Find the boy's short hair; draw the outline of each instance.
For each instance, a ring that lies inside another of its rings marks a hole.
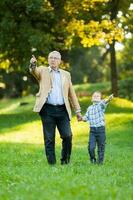
[[[96,91],[92,93],[92,95],[96,93],[100,94],[102,97],[102,93],[100,91]]]

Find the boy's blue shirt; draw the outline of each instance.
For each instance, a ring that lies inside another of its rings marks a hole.
[[[84,117],[84,119],[90,123],[90,127],[96,127],[105,126],[105,119],[104,115],[106,107],[109,104],[104,100],[99,101],[101,102],[95,103],[94,103],[88,107],[87,111]]]

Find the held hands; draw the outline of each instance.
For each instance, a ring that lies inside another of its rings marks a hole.
[[[82,116],[80,112],[76,114],[78,122],[79,121],[87,122],[86,121],[88,120],[84,119],[86,118]]]
[[[82,116],[80,112],[79,112],[76,114],[77,118],[78,121],[82,121]]]

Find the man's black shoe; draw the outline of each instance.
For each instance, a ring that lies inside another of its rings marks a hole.
[[[50,164],[51,166],[56,164],[56,162],[54,161],[52,162],[48,162],[49,166]]]
[[[69,162],[68,160],[61,160],[61,165],[65,165],[70,163]]]

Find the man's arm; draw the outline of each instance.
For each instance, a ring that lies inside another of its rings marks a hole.
[[[68,78],[70,78],[70,82],[68,83],[70,83],[69,88],[69,99],[73,108],[74,108],[75,112],[77,116],[78,121],[81,121],[82,119],[81,110],[77,97],[74,89],[71,81],[71,76]]]
[[[40,79],[40,71],[38,67],[37,69],[37,61],[34,55],[32,55],[32,57],[30,61],[29,70],[32,75],[38,80]]]
[[[86,112],[84,116],[82,117],[82,121],[86,122],[89,121],[89,107],[88,107]]]

